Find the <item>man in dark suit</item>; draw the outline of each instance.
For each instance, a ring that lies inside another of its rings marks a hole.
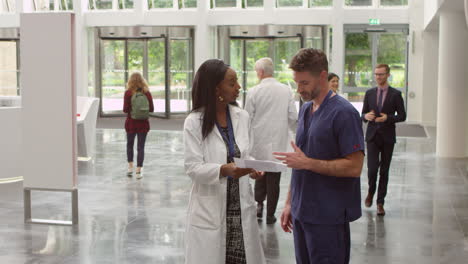
[[[401,92],[389,86],[388,81],[390,74],[390,69],[388,65],[384,64],[378,64],[374,71],[375,76],[378,86],[366,92],[362,113],[363,122],[369,122],[366,134],[367,150],[369,191],[365,203],[366,207],[371,207],[373,202],[373,198],[376,191],[377,176],[380,167],[380,177],[378,186],[377,205],[377,214],[381,216],[385,215],[384,205],[389,177],[389,171],[395,143],[396,139],[395,123],[406,121],[406,113],[403,98]]]

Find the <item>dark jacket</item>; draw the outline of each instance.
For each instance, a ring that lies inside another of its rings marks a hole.
[[[381,112],[387,114],[388,118],[386,122],[382,123],[377,123],[373,121],[369,123],[366,133],[366,142],[372,141],[377,133],[381,135],[385,143],[396,143],[396,128],[395,123],[406,121],[406,113],[402,94],[399,90],[389,87]],[[364,122],[368,122],[365,118],[365,114],[374,110],[378,118],[380,115],[377,105],[377,87],[370,89],[366,92],[362,112],[362,118]]]

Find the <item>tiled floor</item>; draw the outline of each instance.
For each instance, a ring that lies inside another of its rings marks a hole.
[[[183,152],[182,133],[177,131],[151,131],[146,149],[145,178],[139,181],[125,177],[125,135],[123,130],[98,130],[98,143],[97,156],[94,163],[79,163],[79,188],[80,222],[78,227],[27,225],[23,223],[22,183],[0,184],[0,263],[171,263],[183,263],[183,236],[190,181],[183,171]],[[387,215],[383,218],[376,217],[375,208],[363,210],[363,217],[352,224],[352,263],[404,264],[435,263],[459,264],[468,263],[468,160],[444,160],[435,158],[433,140],[422,138],[400,138],[395,153],[391,171],[388,198],[386,202]],[[281,231],[278,225],[269,227],[260,223],[265,252],[269,263],[295,263],[292,236]],[[33,216],[41,218],[66,219],[70,217],[70,196],[65,193],[33,192]],[[282,178],[279,211],[283,204],[290,177],[289,173]],[[362,195],[367,193],[367,170],[363,170]]]

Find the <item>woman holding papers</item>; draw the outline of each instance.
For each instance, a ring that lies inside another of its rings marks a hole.
[[[252,169],[237,167],[233,162],[235,158],[247,158],[249,154],[249,117],[246,111],[234,105],[240,89],[235,71],[222,61],[214,59],[207,61],[201,65],[195,76],[192,91],[193,108],[191,114],[185,119],[184,130],[185,158],[185,171],[192,180],[192,190],[190,196],[186,234],[186,258],[185,263],[206,264],[235,263],[260,264],[265,263],[256,217],[256,207],[249,178],[260,178],[262,174]]]

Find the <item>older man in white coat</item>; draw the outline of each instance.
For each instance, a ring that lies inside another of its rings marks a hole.
[[[286,150],[289,142],[289,129],[295,131],[297,123],[297,112],[292,91],[288,86],[281,83],[273,78],[274,70],[273,61],[269,58],[262,58],[256,62],[255,67],[260,83],[256,86],[250,89],[247,96],[245,108],[250,115],[251,127],[250,136],[253,141],[251,152],[251,156],[258,160],[267,160],[276,161],[271,154],[275,151]],[[274,224],[276,221],[275,213],[279,197],[281,173],[266,173],[262,179],[256,180],[255,187],[255,199],[257,203],[257,217],[261,220],[263,217],[264,202],[267,198],[267,224]]]

